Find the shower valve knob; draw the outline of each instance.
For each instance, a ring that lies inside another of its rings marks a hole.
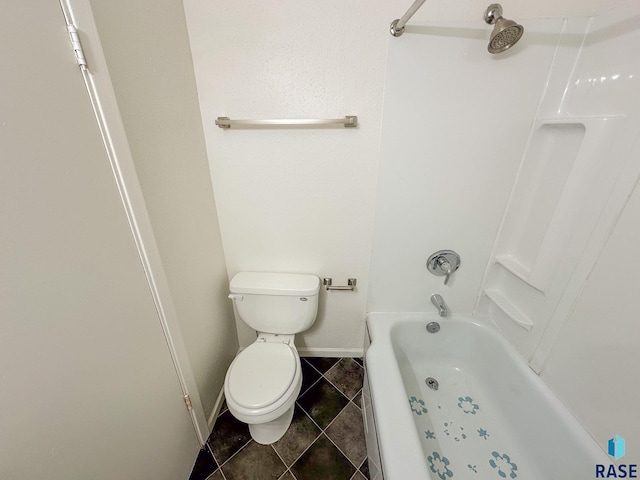
[[[454,272],[460,267],[460,257],[456,252],[449,250],[443,250],[436,252],[430,256],[427,262],[427,267],[430,272],[438,276],[445,276],[444,284],[447,285],[453,272]]]

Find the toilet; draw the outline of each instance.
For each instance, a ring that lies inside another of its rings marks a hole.
[[[307,330],[314,323],[317,314],[320,279],[315,275],[279,273],[241,272],[234,276],[230,283],[230,294],[237,316],[245,323],[257,331],[257,340],[238,354],[230,366],[225,377],[224,392],[229,411],[237,419],[248,424],[251,436],[258,444],[273,444],[282,437],[291,423],[296,399],[300,392],[302,381],[300,357],[294,344],[295,334]]]

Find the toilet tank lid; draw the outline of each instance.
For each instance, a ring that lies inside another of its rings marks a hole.
[[[240,272],[234,276],[230,283],[230,293],[239,294],[286,295],[296,296],[303,295],[314,295],[319,292],[320,284],[319,277],[313,275],[303,274],[279,273],[253,272]]]

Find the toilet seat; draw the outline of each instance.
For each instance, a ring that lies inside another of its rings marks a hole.
[[[279,401],[290,389],[298,371],[297,351],[288,344],[257,341],[241,352],[232,363],[228,372],[227,385],[228,389],[227,393],[238,406],[253,410],[263,409]]]

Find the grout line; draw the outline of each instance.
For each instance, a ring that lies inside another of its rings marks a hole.
[[[323,434],[325,432],[321,431],[314,439],[300,454],[292,463],[291,466],[293,466],[318,440]]]
[[[332,386],[349,401],[352,400],[334,384],[327,378],[323,376],[324,379]]]
[[[274,451],[276,454],[280,459],[287,469],[288,469],[288,467],[286,463],[279,453],[275,448],[274,445],[276,443],[273,443],[269,445]]]
[[[282,457],[279,453],[274,446],[275,443],[269,445],[271,446],[271,447],[281,461],[282,463],[285,467],[285,472],[283,472],[279,478],[281,478],[285,473],[289,471],[290,468]]]
[[[328,382],[341,393],[346,398],[350,401],[352,401],[352,399],[347,396],[344,392],[328,378],[324,375],[321,376]],[[355,393],[353,398],[362,390],[361,386],[360,389]],[[335,366],[337,366],[339,362],[326,372],[329,373]]]
[[[361,411],[362,410],[360,405],[353,400],[358,396],[359,392],[361,395],[362,391],[362,387],[354,396],[350,401],[352,403]]]
[[[362,471],[362,468],[368,460],[368,455],[366,455],[359,468],[358,467],[358,471],[360,471],[363,477],[367,478]],[[370,477],[370,474],[369,475]]]
[[[220,469],[225,465],[246,447],[253,439],[251,438],[230,457],[224,462],[220,464],[214,454],[214,458],[218,464]]]
[[[323,378],[322,374],[320,374],[320,377],[310,385],[303,391],[301,389],[301,391],[296,399],[296,401],[303,395],[308,392],[311,388]]]
[[[349,462],[356,470],[356,473],[359,469],[358,466],[347,456],[345,452],[343,452],[340,448],[332,439],[329,435],[325,433],[325,436],[338,450]]]
[[[328,370],[327,368],[327,372],[337,365],[342,358],[341,356],[340,358],[334,357],[301,357],[304,358],[337,358],[337,360]],[[324,376],[324,373],[320,371],[317,367],[314,366],[311,362],[307,361],[307,363],[319,373],[320,373],[321,376]]]

